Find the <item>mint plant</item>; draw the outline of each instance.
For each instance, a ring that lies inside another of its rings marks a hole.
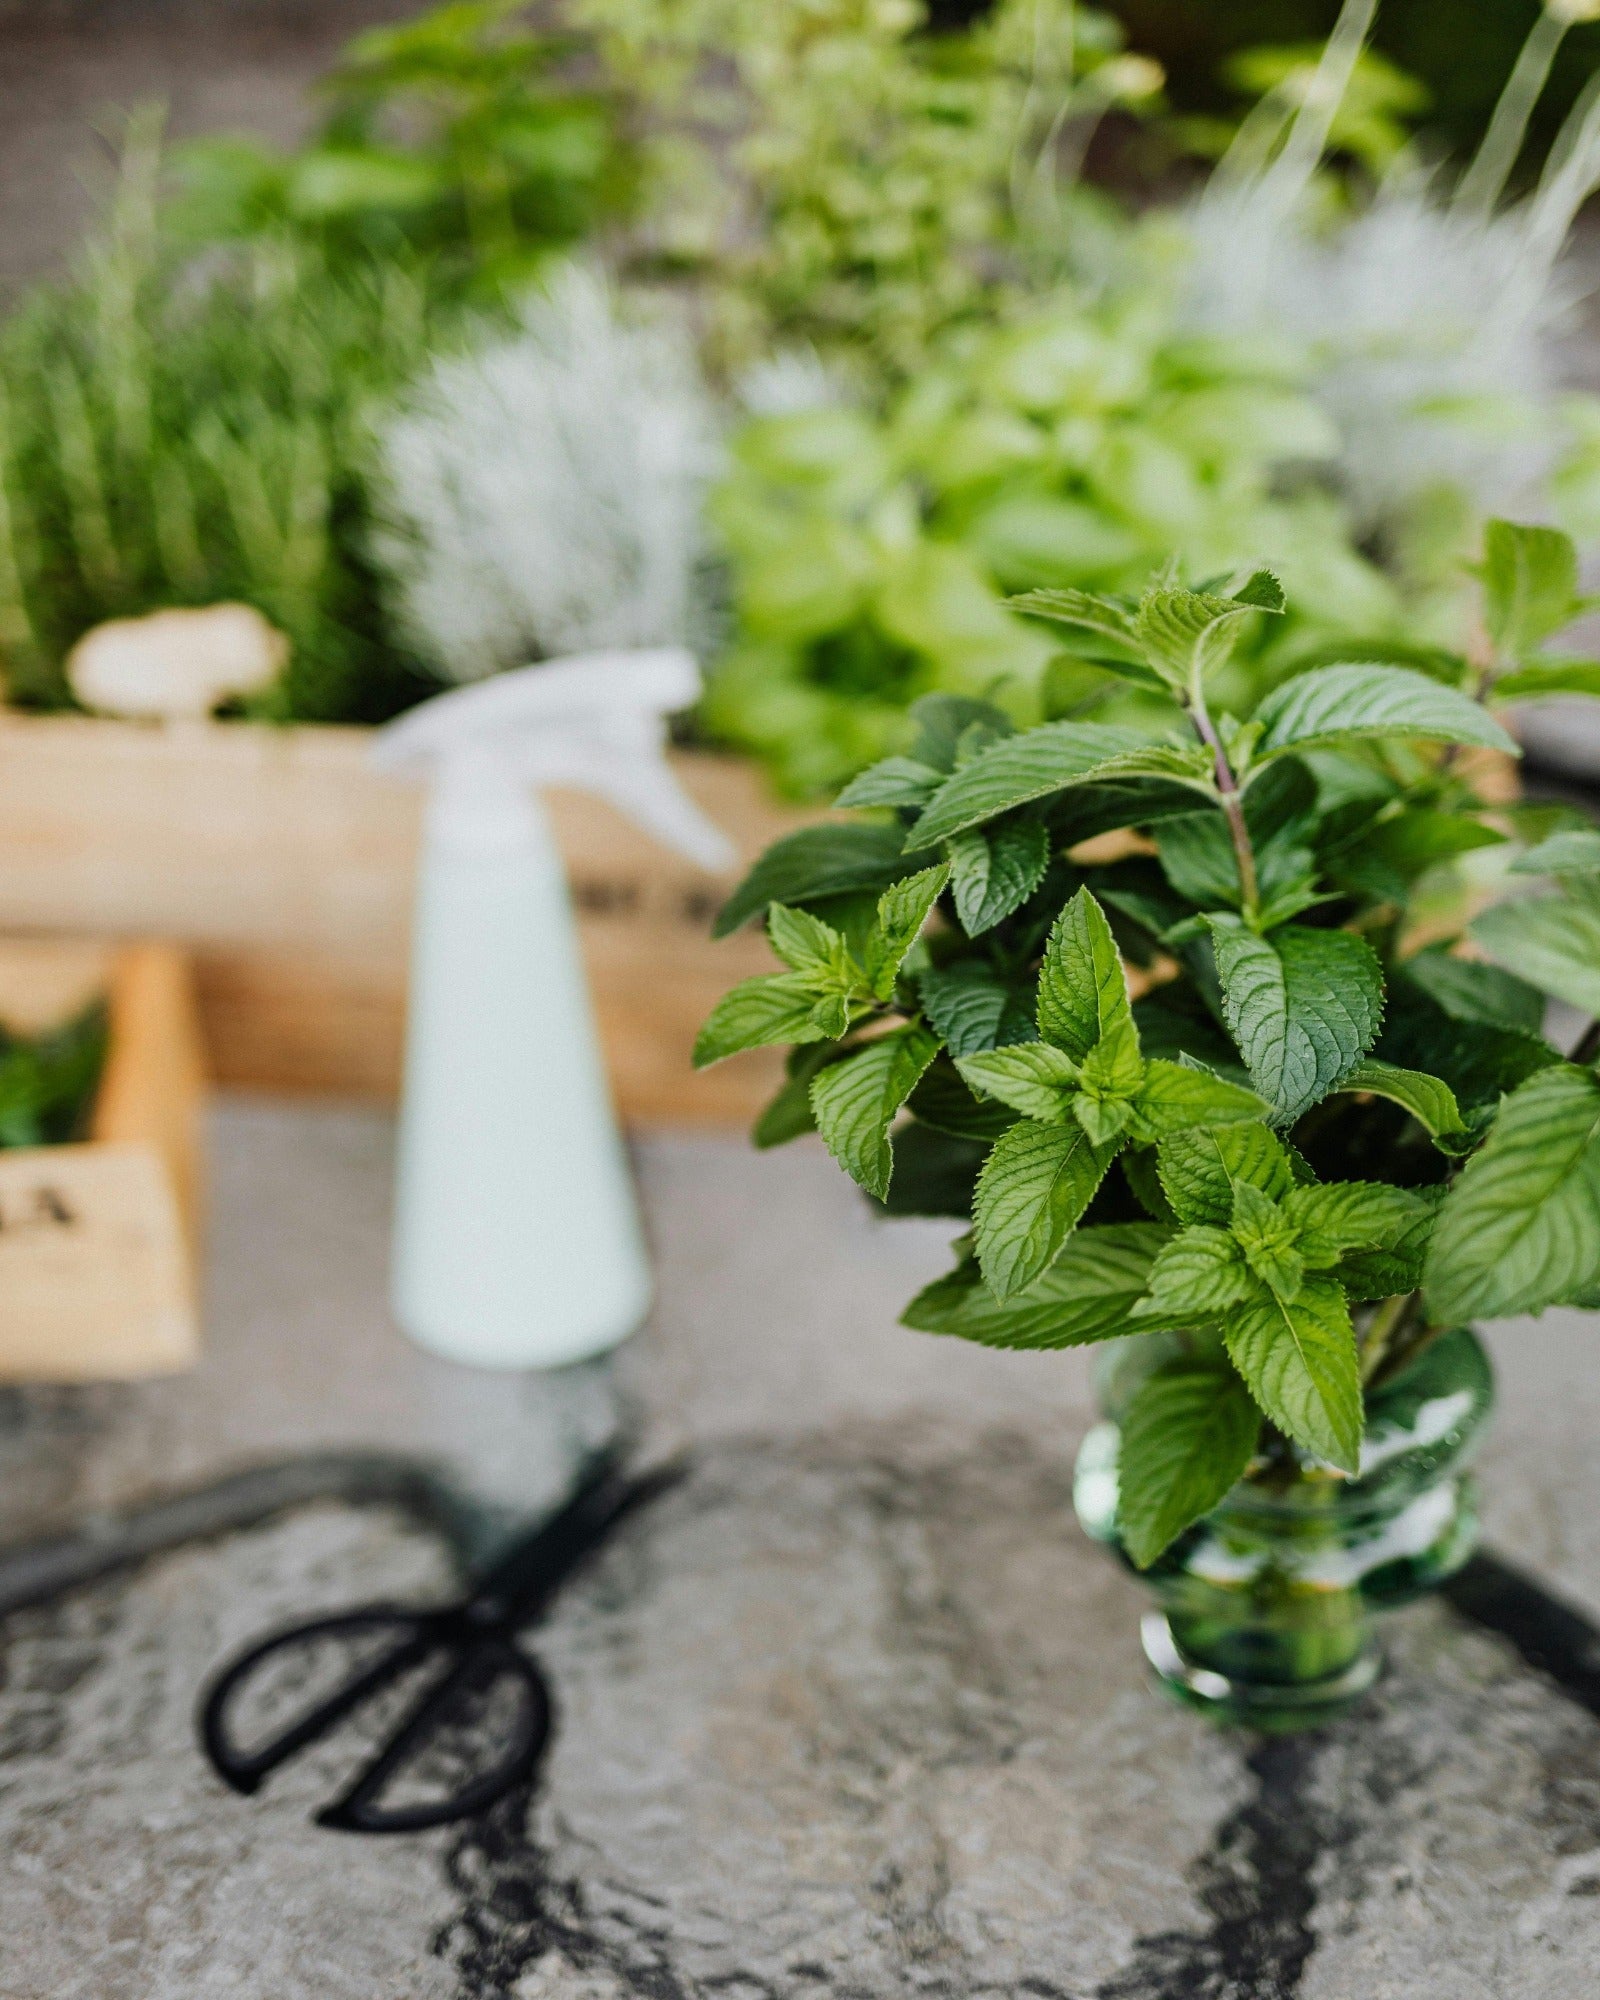
[[[1003,1349],[1054,1349],[1142,1334],[1144,1374],[1121,1426],[1122,1530],[1131,1557],[1145,1567],[1241,1479],[1355,1476],[1361,1466],[1365,1390],[1403,1371],[1437,1334],[1471,1317],[1600,1302],[1600,1031],[1591,1028],[1568,1058],[1542,1032],[1548,995],[1600,1014],[1600,834],[1568,808],[1489,803],[1483,772],[1516,749],[1492,707],[1549,692],[1600,692],[1600,667],[1545,650],[1582,609],[1571,543],[1551,530],[1493,523],[1482,568],[1485,640],[1471,657],[1432,649],[1310,666],[1238,716],[1213,700],[1231,650],[1285,605],[1271,573],[1189,589],[1170,567],[1138,601],[1071,590],[1036,590],[1010,603],[1040,628],[1067,627],[1101,665],[1162,704],[1160,732],[1069,718],[1022,730],[984,700],[933,694],[914,705],[910,741],[855,779],[838,801],[862,816],[792,833],[760,858],[718,918],[719,935],[761,918],[784,969],[733,988],[700,1034],[698,1065],[768,1044],[788,1046],[788,1079],[754,1133],[763,1147],[812,1131],[886,1210],[962,1217],[955,1268],[909,1303],[906,1325]],[[1472,918],[1492,872],[1516,892]]]

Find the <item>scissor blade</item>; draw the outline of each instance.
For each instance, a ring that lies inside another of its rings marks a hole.
[[[536,1666],[512,1641],[491,1638],[470,1644],[447,1673],[421,1692],[385,1744],[339,1797],[315,1815],[316,1823],[330,1829],[368,1833],[417,1832],[481,1813],[534,1772],[552,1728],[548,1688]],[[507,1745],[493,1766],[442,1800],[384,1807],[378,1801],[391,1778],[444,1731],[463,1697],[508,1673],[520,1681],[524,1694]]]
[[[251,1751],[243,1751],[227,1737],[226,1706],[241,1684],[276,1652],[302,1648],[322,1631],[361,1629],[359,1619],[336,1618],[275,1636],[243,1654],[213,1683],[201,1707],[201,1733],[205,1750],[218,1773],[236,1792],[252,1795],[268,1775],[291,1756],[324,1735],[365,1701],[424,1660],[436,1642],[417,1624],[404,1631],[369,1664],[347,1678],[292,1723]]]
[[[677,1482],[688,1468],[681,1459],[638,1476],[626,1477],[614,1460],[607,1459],[582,1483],[570,1501],[536,1531],[516,1542],[482,1578],[473,1599],[474,1610],[487,1622],[529,1623],[542,1611],[550,1598],[599,1548],[623,1518]]]

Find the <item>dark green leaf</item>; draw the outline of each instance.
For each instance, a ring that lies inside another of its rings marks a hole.
[[[1226,1228],[1231,1224],[1236,1188],[1246,1184],[1279,1201],[1296,1185],[1289,1152],[1264,1124],[1246,1124],[1212,1130],[1193,1130],[1178,1134],[1160,1144],[1158,1156],[1161,1184],[1174,1211],[1183,1222]]]
[[[948,863],[940,863],[894,884],[879,897],[877,928],[866,944],[866,968],[875,996],[882,1001],[889,998],[902,965],[951,875]]]
[[[908,839],[923,848],[1021,806],[1069,787],[1102,779],[1141,774],[1141,761],[1150,751],[1149,739],[1136,730],[1085,723],[1050,723],[998,742],[947,780],[913,827]]]
[[[1546,1002],[1536,987],[1497,967],[1456,956],[1440,945],[1423,950],[1404,962],[1403,977],[1421,989],[1450,1018],[1537,1035],[1542,1027]]]
[[[1009,982],[982,960],[962,959],[944,967],[930,968],[920,975],[917,988],[927,1017],[954,1056],[970,1055],[986,1048],[1036,1040],[1032,992]]]
[[[1256,1087],[1273,1106],[1280,1121],[1287,1124],[1341,1083],[1371,1046],[1381,1023],[1384,978],[1376,957],[1366,942],[1345,932],[1287,926],[1267,938],[1258,937],[1233,916],[1214,916],[1209,920],[1226,1018]]]
[[[1469,1143],[1467,1129],[1453,1091],[1445,1081],[1421,1071],[1405,1069],[1369,1057],[1356,1066],[1339,1087],[1342,1091],[1371,1093],[1398,1104],[1419,1121],[1446,1154],[1464,1151]]]
[[[958,919],[970,938],[985,933],[1011,914],[1039,887],[1050,857],[1049,831],[1041,821],[1015,818],[984,829],[972,829],[951,840],[952,886]]]
[[[945,772],[906,756],[890,756],[873,765],[849,784],[835,802],[838,808],[863,808],[884,806],[921,808],[944,781]]]
[[[918,761],[948,775],[956,768],[959,747],[964,741],[970,744],[975,727],[998,739],[1013,733],[1014,725],[1004,710],[989,702],[953,694],[929,694],[913,703],[909,713],[918,730],[910,754]]]
[[[913,870],[915,863],[903,853],[904,837],[898,828],[868,824],[825,824],[801,829],[769,846],[722,908],[713,927],[714,937],[726,936],[750,919],[762,915],[773,901],[802,904],[862,888],[877,892]]]
[[[908,1109],[925,1124],[951,1136],[988,1145],[1016,1122],[1017,1114],[1002,1104],[978,1098],[969,1088],[948,1056],[941,1055],[922,1077],[908,1102]]]
[[[1152,1224],[1123,1224],[1083,1229],[1070,1238],[1055,1265],[1025,1291],[1003,1303],[987,1288],[975,1263],[968,1263],[921,1291],[902,1315],[902,1323],[918,1330],[961,1337],[986,1346],[1035,1350],[1064,1348],[1112,1338],[1131,1331],[1129,1312],[1144,1290],[1150,1265],[1167,1232]]]
[[[1155,1370],[1139,1388],[1123,1419],[1118,1457],[1118,1528],[1129,1557],[1138,1568],[1148,1568],[1184,1529],[1213,1510],[1243,1475],[1256,1448],[1260,1414],[1235,1370],[1181,1359]]]

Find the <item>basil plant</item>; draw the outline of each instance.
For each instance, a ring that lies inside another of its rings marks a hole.
[[[1186,589],[1170,570],[1137,601],[1064,589],[1030,593],[1022,608],[1090,635],[1097,660],[1165,706],[1163,733],[1066,718],[1023,730],[982,699],[936,694],[916,704],[909,743],[856,778],[838,801],[861,815],[791,833],[759,860],[719,917],[720,933],[760,917],[782,968],[729,991],[701,1031],[699,1065],[767,1044],[788,1047],[787,1079],[754,1133],[763,1147],[815,1130],[844,1168],[887,1210],[961,1217],[955,1267],[909,1303],[906,1325],[999,1348],[1048,1350],[1149,1333],[1152,1362],[1123,1425],[1123,1528],[1134,1559],[1146,1565],[1245,1474],[1359,1471],[1365,1388],[1398,1373],[1437,1332],[1471,1318],[1600,1301],[1600,1087],[1593,1030],[1567,1056],[1542,1033],[1550,994],[1600,1014],[1600,835],[1567,808],[1506,804],[1512,739],[1491,711],[1496,700],[1600,688],[1600,668],[1542,650],[1581,609],[1571,545],[1554,531],[1492,524],[1484,566],[1486,641],[1475,655],[1321,663],[1278,685],[1248,717],[1221,712],[1212,691],[1235,644],[1285,609],[1275,577]]]

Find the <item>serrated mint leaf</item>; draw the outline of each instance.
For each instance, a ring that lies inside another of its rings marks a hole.
[[[1500,676],[1493,685],[1490,697],[1497,702],[1521,702],[1550,696],[1567,695],[1600,696],[1600,662],[1580,660],[1533,663]]]
[[[1122,1424],[1118,1458],[1118,1527],[1121,1540],[1135,1567],[1148,1569],[1182,1531],[1213,1510],[1243,1475],[1255,1451],[1261,1416],[1244,1384],[1232,1369],[1183,1360],[1166,1364],[1147,1377],[1133,1397]]]
[[[1371,738],[1413,738],[1471,745],[1519,755],[1515,741],[1477,702],[1413,669],[1368,663],[1338,665],[1310,670],[1282,685],[1266,698],[1255,717],[1263,725],[1258,760],[1292,748],[1303,751]]]
[[[1138,647],[1135,607],[1119,599],[1072,588],[1033,590],[1010,597],[1006,602],[1013,610],[1091,633],[1129,651]]]
[[[1096,1147],[1075,1120],[1055,1126],[1026,1121],[1008,1130],[996,1143],[979,1176],[974,1203],[975,1243],[979,1263],[989,1288],[1002,1301],[1030,1286],[1053,1264],[1104,1177],[1115,1147]]]
[[[1339,1087],[1344,1092],[1369,1093],[1399,1104],[1422,1124],[1444,1153],[1460,1153],[1472,1142],[1453,1091],[1446,1082],[1425,1072],[1402,1068],[1368,1057],[1353,1069]]]
[[[1270,1109],[1258,1094],[1195,1068],[1157,1058],[1148,1062],[1134,1100],[1133,1132],[1139,1140],[1149,1144],[1195,1126],[1220,1126],[1262,1119]]]
[[[1532,1076],[1506,1099],[1482,1147],[1465,1166],[1441,1208],[1427,1258],[1424,1290],[1433,1320],[1448,1324],[1538,1310],[1581,1289],[1600,1277],[1600,1079],[1591,1071],[1564,1064]]]
[[[1155,1148],[1132,1146],[1124,1149],[1118,1157],[1128,1185],[1141,1209],[1154,1220],[1167,1225],[1177,1225],[1178,1218],[1166,1196],[1159,1177]]]
[[[962,1078],[950,1058],[942,1055],[924,1074],[908,1102],[908,1109],[923,1123],[953,1137],[989,1145],[1016,1121],[1017,1114],[1005,1105],[977,1097]]]
[[[717,915],[712,935],[723,938],[751,918],[761,916],[773,901],[797,904],[863,889],[877,892],[908,872],[912,864],[903,853],[904,835],[896,826],[827,824],[804,828],[775,842],[757,861]]]
[[[1238,904],[1240,897],[1238,863],[1227,823],[1220,809],[1209,808],[1170,817],[1159,823],[1153,833],[1163,874],[1175,892],[1202,910]]]
[[[1363,1421],[1363,1404],[1355,1339],[1345,1294],[1334,1279],[1319,1273],[1306,1276],[1294,1300],[1282,1299],[1264,1286],[1229,1312],[1222,1329],[1230,1356],[1264,1414],[1291,1438],[1351,1475],[1358,1471]]]
[[[993,1047],[1031,1041],[1037,1037],[1032,992],[1007,980],[983,961],[968,959],[921,972],[917,988],[926,1016],[954,1056],[968,1055]]]
[[[1148,751],[1148,738],[1132,729],[1076,722],[1061,722],[1043,725],[998,742],[947,780],[906,836],[909,842],[924,848],[1056,791],[1117,774],[1122,761]]]
[[[1287,926],[1267,938],[1259,937],[1233,916],[1217,915],[1209,919],[1225,1017],[1256,1087],[1272,1106],[1278,1120],[1287,1125],[1339,1085],[1370,1048],[1381,1023],[1384,987],[1380,965],[1370,946],[1347,932]]]
[[[701,1068],[748,1049],[770,1045],[799,1044],[839,1038],[849,1027],[849,1004],[842,995],[820,994],[806,974],[787,973],[743,982],[724,995],[701,1030],[693,1052],[694,1067]]]
[[[1350,1251],[1333,1267],[1333,1274],[1351,1300],[1377,1300],[1415,1291],[1422,1286],[1426,1254],[1437,1212],[1447,1191],[1443,1183],[1405,1191],[1411,1206],[1411,1219],[1403,1230],[1382,1247]]]
[[[1020,819],[962,833],[951,840],[952,887],[957,917],[969,937],[980,936],[1018,909],[1040,884],[1050,858],[1049,832],[1042,822]]]
[[[1578,610],[1578,562],[1572,538],[1553,528],[1493,520],[1487,524],[1482,575],[1485,623],[1498,654],[1517,659],[1573,620]]]
[[[835,1159],[865,1190],[882,1200],[888,1192],[894,1163],[888,1130],[916,1084],[938,1053],[937,1041],[924,1029],[914,1026],[890,1032],[820,1072],[811,1085],[811,1103],[818,1131]]]
[[[1347,1252],[1360,1248],[1390,1248],[1417,1222],[1420,1210],[1432,1211],[1411,1191],[1382,1183],[1338,1182],[1294,1188],[1282,1201],[1282,1213],[1297,1232],[1296,1246],[1307,1268],[1325,1269],[1336,1264]]]
[[[1069,1114],[1070,1100],[1078,1091],[1079,1066],[1059,1048],[1040,1041],[957,1058],[956,1067],[967,1085],[1029,1117],[1047,1123],[1061,1123]]]
[[[878,902],[877,925],[866,946],[866,969],[876,998],[886,1000],[891,994],[901,966],[948,881],[950,872],[949,863],[941,863],[900,881],[884,892]]]
[[[1110,926],[1101,907],[1087,889],[1080,889],[1063,909],[1052,930],[1039,977],[1036,1018],[1041,1036],[1081,1061],[1105,1037],[1123,1029],[1137,1041],[1122,962]]]
[[[1535,986],[1498,967],[1453,955],[1443,946],[1432,946],[1404,961],[1401,969],[1406,979],[1417,986],[1452,1019],[1534,1035],[1541,1032],[1545,1008],[1544,997]]]
[[[1128,1314],[1143,1292],[1151,1263],[1167,1232],[1152,1224],[1126,1224],[1086,1229],[1071,1236],[1056,1263],[1022,1293],[1002,1303],[987,1287],[973,1263],[923,1289],[902,1314],[902,1323],[918,1330],[964,1338],[985,1346],[1034,1350],[1057,1349],[1110,1339],[1133,1331]]]
[[[1513,863],[1511,872],[1537,874],[1600,874],[1600,830],[1592,828],[1571,828],[1558,831],[1530,848]]]
[[[1279,1201],[1297,1184],[1289,1152],[1265,1124],[1249,1123],[1212,1130],[1205,1128],[1182,1132],[1162,1142],[1157,1155],[1161,1185],[1174,1212],[1186,1223],[1227,1227],[1232,1219],[1235,1189],[1244,1183]]]
[[[1244,621],[1257,611],[1282,609],[1280,605],[1226,598],[1203,592],[1158,587],[1146,592],[1136,617],[1136,637],[1149,663],[1174,687],[1185,688],[1200,682],[1230,655]]]
[[[1138,1308],[1139,1320],[1180,1328],[1215,1320],[1251,1290],[1251,1273],[1230,1230],[1202,1224],[1185,1228],[1162,1248],[1151,1268],[1147,1298]]]
[[[1241,588],[1232,593],[1232,602],[1272,613],[1282,613],[1286,607],[1286,596],[1280,581],[1271,569],[1261,568],[1253,572]]]
[[[752,1130],[752,1142],[759,1149],[769,1149],[814,1131],[816,1127],[810,1099],[810,1083],[825,1064],[835,1059],[835,1050],[827,1044],[810,1044],[791,1050],[786,1065],[787,1073],[785,1083],[762,1111]]]
[[[1230,1230],[1252,1273],[1285,1300],[1293,1299],[1301,1291],[1306,1263],[1298,1248],[1298,1231],[1283,1207],[1246,1181],[1235,1188]]]
[[[1557,894],[1524,897],[1499,903],[1478,915],[1470,927],[1472,936],[1492,957],[1516,968],[1517,975],[1590,1015],[1600,1014],[1600,881],[1572,875]]]
[[[850,783],[834,802],[837,808],[898,807],[922,807],[943,782],[946,772],[911,757],[890,756],[873,765]]]
[[[809,975],[819,989],[849,993],[857,983],[859,975],[850,958],[845,939],[839,932],[809,913],[774,902],[768,909],[767,928],[773,950],[794,972]]]

